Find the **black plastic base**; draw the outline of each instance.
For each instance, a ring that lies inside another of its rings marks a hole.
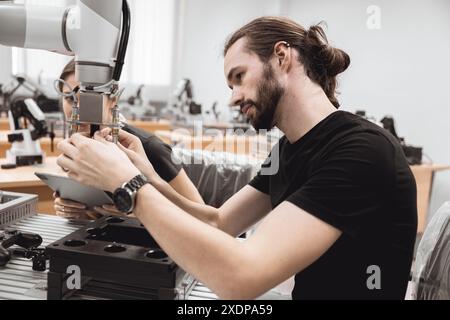
[[[16,165],[19,166],[29,166],[37,164],[42,164],[43,162],[43,156],[18,156],[16,160]]]
[[[85,227],[50,245],[45,249],[50,261],[50,271],[48,275],[48,300],[55,300],[68,299],[85,296],[106,299],[139,299],[162,300],[185,299],[194,285],[194,280],[181,269],[167,256],[137,219],[112,217],[106,217],[89,224]],[[81,289],[68,289],[67,280],[73,280],[73,275],[67,273],[70,266],[75,266],[79,268],[81,275]]]

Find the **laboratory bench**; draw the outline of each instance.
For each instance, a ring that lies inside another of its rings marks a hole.
[[[33,271],[31,259],[13,257],[4,267],[0,267],[0,300],[47,300],[47,291],[48,261],[46,270],[42,272],[37,271]],[[87,221],[76,221],[48,215],[32,215],[19,220],[8,226],[8,229],[29,233],[37,233],[42,237],[43,241],[41,247],[45,247],[78,230],[86,225]],[[192,288],[184,298],[186,300],[216,300],[219,298],[213,292],[200,282],[194,280]],[[289,300],[290,296],[279,292],[274,288],[256,300]],[[100,298],[80,290],[69,299],[78,300],[96,300]]]
[[[44,163],[41,165],[23,167],[19,167],[14,169],[0,169],[0,190],[14,192],[18,193],[35,194],[39,196],[38,209],[39,213],[55,214],[54,205],[53,191],[36,176],[34,172],[44,173],[59,174],[63,175],[64,173],[60,167],[56,164],[57,158],[55,157],[50,157],[45,159]],[[1,158],[0,164],[5,164],[6,160]]]
[[[172,129],[172,124],[168,121],[162,120],[160,121],[128,121],[129,125],[139,128],[147,132],[154,133],[158,131],[168,131]],[[6,118],[0,118],[0,159],[6,157],[6,152],[11,148],[11,144],[7,141],[7,135],[10,133],[9,128],[9,124]],[[39,139],[42,151],[44,152],[47,157],[54,157],[60,154],[57,148],[57,144],[63,139],[59,137],[54,140],[53,147],[50,138],[43,138]]]
[[[158,130],[170,130],[172,129],[172,125],[170,121],[164,120],[161,120],[157,121],[128,121],[128,124],[142,129],[149,132],[154,132]],[[0,118],[0,131],[9,131],[10,129],[9,122],[7,118]]]
[[[4,267],[0,267],[0,300],[47,300],[47,281],[48,269],[45,272],[33,271],[32,266],[32,261],[25,258],[15,257]],[[87,223],[82,221],[73,221],[53,216],[43,215],[36,215],[22,219],[9,226],[9,229],[30,233],[38,233],[43,239],[42,248],[83,227]],[[187,298],[187,300],[216,300],[219,298],[202,284],[197,282]],[[76,300],[94,300],[98,298],[84,294],[82,291],[70,298]],[[267,297],[272,297],[273,295]]]

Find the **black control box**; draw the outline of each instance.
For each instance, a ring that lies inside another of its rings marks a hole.
[[[45,249],[50,262],[50,269],[48,275],[48,300],[93,298],[106,299],[128,299],[163,300],[186,299],[195,284],[194,280],[180,268],[161,249],[145,228],[137,219],[124,217],[116,217],[110,216],[90,223],[85,227],[51,244]],[[78,286],[75,277],[79,277]]]

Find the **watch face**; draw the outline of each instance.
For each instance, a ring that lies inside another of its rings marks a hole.
[[[130,194],[126,189],[120,188],[115,191],[114,196],[114,203],[117,209],[122,212],[127,213],[131,210],[133,204],[133,200],[131,195]]]

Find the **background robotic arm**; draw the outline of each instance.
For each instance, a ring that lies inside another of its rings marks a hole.
[[[12,144],[11,149],[7,151],[6,156],[8,164],[2,165],[2,169],[11,169],[20,166],[25,166],[43,163],[44,155],[40,146],[39,139],[50,135],[53,150],[54,133],[49,131],[47,125],[44,114],[34,100],[30,99],[20,100],[15,101],[10,107],[9,116],[9,120],[11,129],[11,133],[7,135],[8,142]]]
[[[6,3],[0,4],[0,44],[8,46],[37,49],[43,49],[67,55],[75,55],[76,67],[76,77],[80,84],[80,94],[79,109],[74,107],[74,116],[71,124],[75,127],[82,122],[97,126],[103,123],[103,96],[114,94],[118,91],[118,86],[125,58],[130,28],[130,11],[126,0],[78,0],[75,6],[63,7]],[[113,124],[106,124],[113,128],[113,133],[118,134],[118,119],[113,119]]]

